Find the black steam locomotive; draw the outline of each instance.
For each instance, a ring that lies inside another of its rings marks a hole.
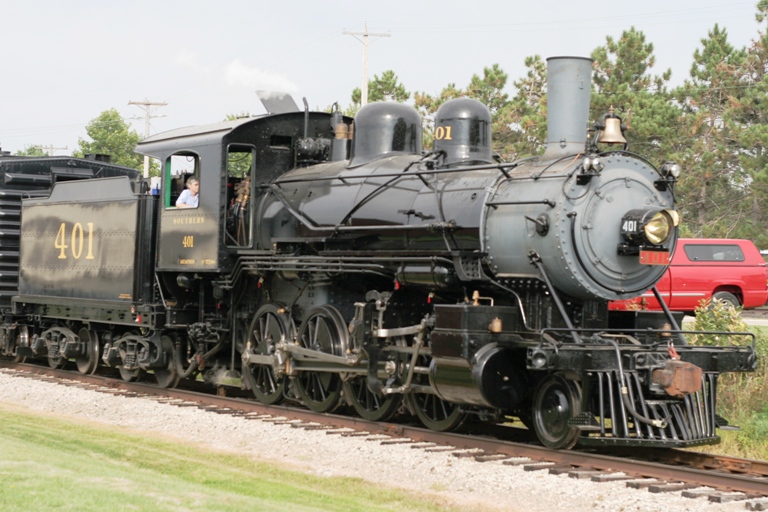
[[[422,152],[421,120],[413,107],[380,102],[364,106],[353,120],[340,114],[287,110],[258,117],[165,132],[142,141],[136,150],[161,161],[163,177],[158,194],[138,193],[129,177],[58,183],[49,197],[25,200],[22,208],[19,288],[5,322],[1,346],[5,355],[46,357],[53,367],[74,360],[82,373],[104,365],[116,368],[127,381],[148,373],[163,387],[199,375],[220,384],[235,376],[265,404],[297,399],[312,410],[326,412],[346,403],[367,419],[384,420],[409,411],[431,429],[454,430],[467,419],[502,423],[517,416],[548,446],[556,448],[595,445],[691,446],[719,442],[715,409],[718,373],[755,369],[754,346],[703,347],[689,345],[671,313],[608,312],[607,301],[635,296],[653,287],[663,273],[678,234],[674,190],[679,167],[668,163],[659,168],[627,150],[620,118],[609,112],[588,132],[591,60],[580,58],[548,59],[548,142],[544,155],[503,164],[491,153],[491,119],[487,107],[466,97],[446,102],[436,113],[434,150]],[[200,180],[199,205],[193,209],[174,206],[191,175]]]

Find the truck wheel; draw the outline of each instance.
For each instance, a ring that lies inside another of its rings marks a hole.
[[[728,292],[721,291],[713,294],[712,301],[718,301],[723,302],[732,306],[735,308],[742,307],[737,297],[733,294]]]

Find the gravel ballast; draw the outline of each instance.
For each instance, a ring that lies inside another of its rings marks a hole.
[[[130,398],[16,376],[9,372],[0,372],[0,401],[32,410],[129,428],[173,439],[183,434],[183,442],[205,445],[213,449],[237,453],[264,461],[276,462],[282,466],[326,477],[343,476],[358,477],[371,482],[431,494],[461,506],[474,509],[528,512],[573,511],[739,511],[745,510],[744,502],[716,504],[703,499],[683,498],[679,492],[658,494],[627,488],[625,482],[596,483],[563,475],[555,476],[543,471],[525,472],[521,466],[507,466],[498,461],[479,463],[467,458],[457,458],[449,452],[429,452],[402,444],[385,445],[359,437],[342,437],[315,430],[307,430],[265,421],[244,419],[188,407],[177,407],[144,398]]]

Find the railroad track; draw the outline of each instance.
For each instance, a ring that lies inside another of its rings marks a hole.
[[[377,423],[350,416],[316,413],[296,407],[264,405],[247,398],[227,395],[237,394],[237,389],[220,387],[216,393],[187,389],[165,389],[139,382],[130,382],[98,375],[83,375],[79,373],[33,365],[0,361],[0,368],[17,376],[54,380],[58,384],[76,386],[123,396],[150,398],[172,406],[201,408],[216,413],[287,424],[299,429],[324,430],[329,434],[344,436],[366,436],[383,444],[409,444],[427,451],[452,451],[454,456],[470,458],[478,462],[498,461],[503,465],[522,466],[525,471],[541,471],[600,482],[626,481],[628,487],[647,490],[654,493],[679,492],[684,496],[719,503],[742,500],[747,510],[768,510],[768,462],[670,449],[617,450],[609,452],[557,451],[534,445],[509,440],[518,429],[496,428],[490,438],[487,431],[480,435],[435,432],[407,424]]]

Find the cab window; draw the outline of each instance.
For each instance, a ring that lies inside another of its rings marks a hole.
[[[249,246],[251,239],[251,229],[250,220],[252,175],[255,165],[255,147],[246,145],[229,145],[227,155],[227,228],[225,232],[227,246]]]
[[[196,204],[199,199],[200,190],[199,181],[200,173],[199,175],[200,164],[198,155],[187,152],[172,155],[166,160],[165,164],[164,175],[166,186],[165,185],[164,203],[166,207],[177,207],[177,202],[187,188],[189,184],[197,181],[196,189],[192,195],[192,191],[185,194],[185,197],[194,196],[198,197],[190,203]],[[194,178],[191,183],[190,178]]]

